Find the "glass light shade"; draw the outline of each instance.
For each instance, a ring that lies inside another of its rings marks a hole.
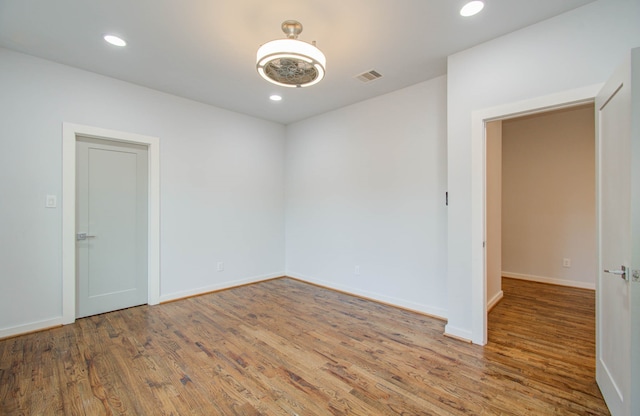
[[[323,53],[314,45],[294,39],[279,39],[264,44],[258,50],[256,67],[258,72],[265,80],[284,87],[305,87],[313,85],[319,82],[325,77],[326,59]]]

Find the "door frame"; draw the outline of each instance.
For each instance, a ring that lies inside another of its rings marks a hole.
[[[76,222],[76,142],[79,136],[94,138],[119,143],[129,143],[147,146],[148,150],[148,248],[147,252],[148,272],[148,289],[147,304],[152,305],[159,304],[160,294],[160,189],[159,138],[83,125],[64,122],[63,126],[62,156],[62,324],[69,324],[75,322],[76,316],[76,248],[75,234]]]
[[[596,96],[603,84],[593,85],[539,97],[478,110],[472,112],[471,193],[472,214],[471,223],[471,279],[472,303],[471,307],[472,319],[472,342],[479,345],[485,345],[488,339],[487,330],[486,273],[486,211],[485,207],[486,195],[486,122],[501,120],[581,105],[594,102]]]

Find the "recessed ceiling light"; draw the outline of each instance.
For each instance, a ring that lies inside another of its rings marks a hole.
[[[114,35],[106,35],[103,37],[105,41],[113,45],[122,47],[126,45],[126,41],[119,37]]]
[[[464,5],[460,11],[460,15],[466,17],[472,16],[480,12],[484,7],[484,2],[482,1],[470,1]]]
[[[275,101],[280,101],[282,100],[282,96],[276,94],[269,96],[270,100]]]

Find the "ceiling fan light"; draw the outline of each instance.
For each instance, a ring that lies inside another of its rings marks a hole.
[[[256,67],[259,74],[266,80],[277,85],[288,87],[305,87],[314,85],[324,78],[326,65],[326,56],[314,45],[290,37],[289,38],[270,41],[260,47],[257,52]],[[283,25],[283,30],[290,36],[297,37],[303,27],[297,22],[287,20]],[[296,23],[297,30],[290,29]]]

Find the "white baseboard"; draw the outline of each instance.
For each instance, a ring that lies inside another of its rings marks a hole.
[[[0,329],[0,339],[16,336],[60,326],[63,324],[62,317],[57,317],[59,318],[50,319],[12,327],[8,328]]]
[[[388,296],[344,285],[334,283],[304,275],[296,272],[288,271],[286,276],[309,283],[361,297],[409,310],[428,315],[439,319],[446,320],[446,310],[434,307],[424,304]]]
[[[470,343],[472,343],[472,335],[471,331],[465,330],[451,326],[448,323],[445,327],[444,335],[449,337]]]
[[[492,308],[496,306],[499,301],[504,297],[504,293],[501,289],[492,299],[490,299],[487,305],[487,312],[491,311]]]
[[[595,283],[583,282],[576,281],[570,280],[539,276],[522,274],[503,271],[502,276],[504,277],[522,280],[526,280],[531,281],[556,285],[586,289],[595,290]]]
[[[284,272],[275,273],[247,278],[199,288],[193,290],[178,292],[160,296],[160,302],[167,302],[220,290],[226,289],[280,277],[284,277]],[[63,326],[63,317],[50,319],[36,322],[7,328],[0,329],[0,339],[16,336],[60,326]]]
[[[224,282],[185,291],[176,292],[168,294],[164,294],[160,296],[160,303],[164,303],[177,300],[200,295],[221,290],[230,289],[234,287],[255,283],[285,276],[284,272],[277,272],[277,273],[255,276],[247,278]]]

